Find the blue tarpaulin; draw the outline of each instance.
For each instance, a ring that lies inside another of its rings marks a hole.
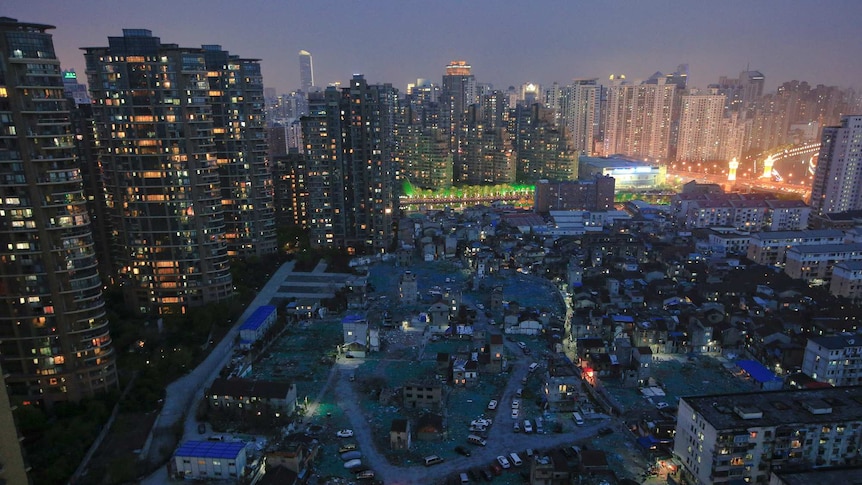
[[[736,365],[750,375],[752,379],[760,383],[767,383],[775,381],[780,381],[781,379],[758,362],[751,360],[737,360]]]

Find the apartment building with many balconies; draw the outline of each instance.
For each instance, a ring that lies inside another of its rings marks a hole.
[[[682,397],[679,404],[675,434],[674,453],[681,463],[683,475],[687,482],[702,485],[733,483],[768,483],[771,470],[794,466],[804,469],[823,466],[841,466],[857,460],[862,439],[862,386]]]

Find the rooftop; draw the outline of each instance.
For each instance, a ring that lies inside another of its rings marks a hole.
[[[862,386],[815,389],[771,391],[681,397],[681,403],[685,403],[698,413],[717,430],[725,430],[756,427],[799,426],[829,422],[846,422],[862,420]]]
[[[862,346],[862,335],[858,334],[852,335],[839,335],[829,336],[813,337],[809,339],[810,342],[826,348],[834,350],[843,349],[847,347],[857,347]]]
[[[240,331],[245,330],[256,330],[261,327],[269,316],[276,311],[276,307],[271,305],[264,305],[257,308],[246,320],[240,327]]]
[[[237,397],[244,396],[252,397],[275,398],[284,399],[290,391],[292,384],[283,382],[262,381],[246,379],[228,379],[218,378],[213,381],[208,394]]]
[[[823,230],[811,230],[789,231],[769,231],[752,234],[752,237],[760,240],[806,238],[806,239],[815,238],[843,238],[845,232],[835,229],[825,229]]]
[[[204,458],[216,458],[235,459],[245,448],[245,443],[241,442],[201,441],[186,441],[179,446],[175,453],[175,456],[183,457]]]
[[[836,244],[819,244],[793,247],[788,250],[788,253],[796,252],[802,254],[835,253],[842,253],[858,251],[862,251],[862,243],[855,243],[845,244],[840,243]]]

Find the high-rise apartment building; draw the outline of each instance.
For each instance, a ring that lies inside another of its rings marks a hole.
[[[302,119],[302,128],[308,167],[307,187],[309,196],[309,211],[310,243],[315,246],[346,248],[350,252],[382,252],[388,250],[392,242],[394,213],[397,209],[396,180],[396,167],[393,161],[393,124],[397,103],[397,91],[390,85],[368,85],[363,76],[355,74],[347,88],[330,87],[310,99],[310,114]]]
[[[307,50],[300,50],[299,55],[300,83],[300,87],[303,92],[307,94],[311,92],[314,86],[313,65],[312,55]]]
[[[452,155],[448,148],[448,137],[438,128],[423,127],[420,123],[410,124],[399,125],[396,136],[396,142],[395,158],[401,177],[408,179],[415,186],[431,189],[446,188],[452,186],[452,174],[453,168]]]
[[[620,154],[631,157],[644,158],[654,161],[667,161],[669,152],[673,109],[677,86],[667,82],[666,77],[659,77],[652,82],[634,85],[616,81],[608,88],[607,112],[606,127],[604,137],[604,151],[605,155]]]
[[[530,115],[518,136],[517,153],[517,180],[525,182],[534,182],[540,179],[547,179],[559,181],[576,179],[578,175],[578,154],[572,149],[570,140],[564,127],[558,127],[555,122],[554,111],[539,104],[534,104],[528,109]]]
[[[146,29],[124,29],[122,37],[109,37],[108,47],[89,47],[85,49],[87,72],[100,144],[100,154],[105,183],[106,200],[115,242],[115,270],[131,308],[141,313],[167,314],[185,311],[189,307],[220,301],[233,295],[233,288],[228,257],[219,169],[209,82],[204,50],[200,48],[183,48],[173,44],[163,44]]]
[[[259,256],[273,254],[276,250],[276,239],[271,170],[267,160],[267,148],[262,78],[259,61],[255,59],[246,59],[230,54],[217,45],[203,45],[209,85],[209,102],[211,106],[216,159],[220,178],[221,198],[225,224],[225,235],[229,256],[244,257],[254,255]]]
[[[579,154],[591,156],[595,153],[594,145],[598,136],[601,108],[602,86],[598,84],[597,79],[578,79],[563,88],[560,98],[561,122],[565,127],[571,138],[574,150]]]
[[[468,108],[478,102],[477,84],[474,76],[471,72],[471,66],[464,61],[452,61],[446,68],[442,80],[439,102],[441,106],[440,113],[440,126],[445,130],[449,137],[449,148],[453,153],[455,165],[455,171],[453,175],[456,182],[461,182],[465,178],[460,169],[463,165],[459,157],[462,152],[463,128],[468,112]]]
[[[64,96],[62,74],[49,31],[53,26],[21,22],[2,16],[0,24],[0,192],[0,305],[0,360],[9,392],[16,401],[75,401],[117,387],[115,356],[109,331],[91,228],[70,121],[69,104]]]
[[[680,120],[676,160],[680,161],[701,162],[718,160],[723,141],[721,137],[723,116],[726,96],[717,93],[717,89],[704,92],[692,90],[687,94],[682,95]]]
[[[862,209],[862,137],[862,115],[842,117],[840,126],[825,127],[822,132],[821,145],[812,188],[811,203],[812,211],[818,215]]]

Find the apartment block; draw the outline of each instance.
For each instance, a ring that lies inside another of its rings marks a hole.
[[[828,383],[834,386],[849,386],[862,384],[862,335],[858,334],[813,337],[808,340],[803,358],[802,371],[809,376],[818,381]]]
[[[690,483],[701,485],[732,483],[768,483],[771,471],[784,467],[797,466],[803,468],[846,465],[856,459],[862,436],[862,387],[852,387],[746,393],[684,397],[680,399],[675,433],[674,452],[682,464],[684,477]]]

